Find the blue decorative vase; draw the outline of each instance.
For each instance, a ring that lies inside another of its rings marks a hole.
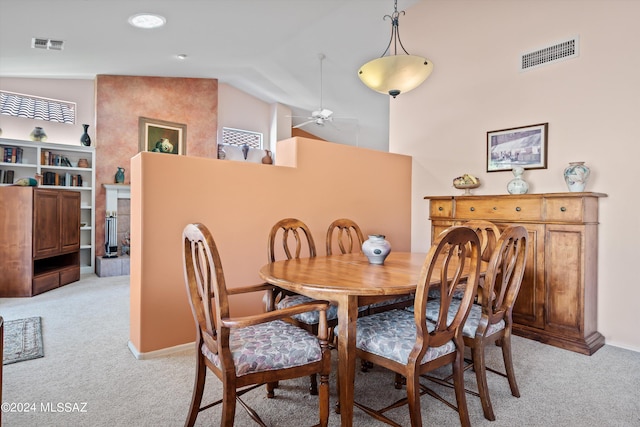
[[[378,234],[376,235],[369,235],[367,240],[362,244],[362,250],[365,255],[369,260],[370,264],[382,265],[387,257],[391,250],[391,246],[389,242],[385,240],[385,236]]]
[[[91,144],[91,139],[88,133],[88,129],[89,125],[87,124],[83,124],[84,131],[82,135],[81,134],[80,142],[85,146],[90,146]]]
[[[583,192],[584,190],[590,174],[590,169],[582,162],[570,162],[569,166],[564,170],[564,178],[570,192]]]
[[[118,167],[118,170],[116,174],[115,175],[115,183],[121,184],[124,183],[125,177],[125,173],[124,175],[125,169],[121,167]]]

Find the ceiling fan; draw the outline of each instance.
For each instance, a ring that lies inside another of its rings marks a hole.
[[[312,112],[310,116],[304,117],[306,120],[299,124],[292,127],[295,128],[300,128],[307,125],[312,124],[319,126],[324,126],[328,122],[333,122],[334,119],[332,110],[327,109],[323,107],[322,98],[323,78],[322,65],[323,61],[326,57],[323,53],[319,53],[318,57],[320,61],[320,107]],[[299,116],[291,116],[294,117],[301,117]]]

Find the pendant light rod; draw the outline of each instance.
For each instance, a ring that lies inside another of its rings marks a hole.
[[[322,112],[323,108],[323,61],[326,57],[324,53],[320,53],[319,52],[318,57],[320,61],[320,109]]]
[[[381,57],[385,56],[389,51],[389,49],[392,43],[394,44],[394,54],[397,55],[397,48],[398,42],[405,54],[409,55],[408,51],[404,47],[401,41],[399,31],[399,18],[400,14],[405,15],[405,11],[397,11],[397,0],[395,0],[394,7],[394,12],[390,15],[384,15],[383,20],[390,19],[392,24],[391,38],[387,47]]]

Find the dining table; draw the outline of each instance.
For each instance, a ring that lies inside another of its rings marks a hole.
[[[340,254],[278,261],[264,265],[259,272],[261,278],[272,285],[319,300],[328,300],[338,306],[338,323],[337,330],[339,382],[339,397],[341,421],[341,426],[351,426],[353,422],[355,368],[356,364],[356,325],[359,307],[413,293],[415,292],[421,270],[426,258],[427,253],[391,252],[382,265],[371,264],[363,253]],[[433,277],[438,279],[439,275],[434,271]]]

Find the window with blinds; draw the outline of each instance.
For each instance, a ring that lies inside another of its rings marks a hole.
[[[52,122],[74,124],[76,119],[76,103],[60,100],[46,98],[4,91],[0,91],[0,114],[16,117],[20,117],[32,119],[37,119]]]

